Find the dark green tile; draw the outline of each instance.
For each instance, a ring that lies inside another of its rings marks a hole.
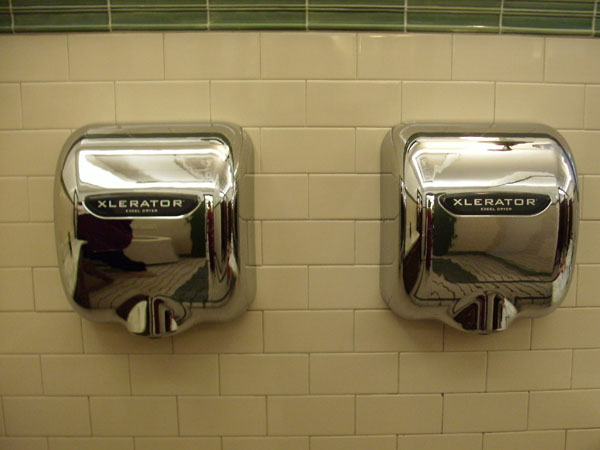
[[[504,32],[532,33],[543,34],[565,34],[592,35],[592,28],[594,4],[594,0],[582,1],[551,1],[541,0],[525,1],[505,0],[502,28]]]
[[[6,33],[12,31],[11,26],[11,18],[10,13],[9,4],[8,0],[0,0],[0,33]]]
[[[111,21],[113,30],[160,30],[183,29],[198,29],[203,30],[207,28],[207,18],[206,3],[192,3],[188,0],[176,0],[172,1],[158,0],[144,0],[140,1],[130,0],[111,0]]]
[[[106,0],[54,0],[50,1],[34,0],[12,0],[12,7],[16,31],[26,32],[35,31],[108,31],[108,9]]]
[[[209,4],[209,29],[305,29],[306,23],[305,0],[289,0],[285,1],[271,0],[260,0],[256,1],[246,0],[211,0]]]
[[[469,0],[408,0],[407,31],[484,32],[498,32],[500,23],[501,0],[485,0],[481,1]]]
[[[376,2],[367,0],[355,0],[351,2],[340,0],[309,0],[309,29],[359,30],[404,30],[404,3],[393,0],[380,0]]]

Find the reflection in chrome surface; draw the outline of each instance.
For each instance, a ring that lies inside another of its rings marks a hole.
[[[59,266],[64,287],[76,310],[88,319],[120,322],[133,333],[153,338],[179,332],[198,322],[230,320],[246,310],[254,295],[255,284],[252,271],[248,266],[247,219],[240,212],[239,190],[252,156],[251,142],[239,128],[223,124],[154,126],[144,125],[87,127],[74,133],[66,143],[58,165],[55,186],[55,227]],[[246,192],[243,200],[252,201],[252,193]],[[244,183],[246,191],[252,189],[251,183]],[[251,205],[245,205],[244,211],[252,211]]]
[[[539,125],[520,126],[495,124],[490,126],[432,125],[411,125],[395,127],[385,138],[382,149],[382,214],[381,253],[382,263],[381,286],[384,299],[395,313],[408,318],[436,318],[458,329],[479,333],[489,333],[506,329],[516,316],[533,317],[546,314],[556,308],[566,295],[574,266],[578,216],[578,192],[575,168],[565,142],[555,130]]]

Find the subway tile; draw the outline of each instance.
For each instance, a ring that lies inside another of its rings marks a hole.
[[[587,430],[566,430],[566,450],[597,450],[600,439],[600,429],[591,429]]]
[[[492,432],[525,430],[527,428],[528,392],[520,393],[489,393],[467,394],[447,394],[444,398],[444,410],[443,429],[444,433],[469,432]]]
[[[521,350],[530,348],[531,330],[531,320],[527,319],[522,319],[515,321],[505,332],[488,335],[475,335],[454,329],[448,326],[444,326],[444,351],[474,351],[497,350]]]
[[[356,221],[355,232],[355,260],[356,264],[380,264],[380,231],[381,223],[378,221]]]
[[[600,265],[578,265],[577,290],[577,305],[589,307],[592,306],[600,306],[600,296],[597,290],[597,281],[600,276]]]
[[[356,400],[356,434],[375,434],[440,433],[442,428],[442,395],[374,395],[372,396],[358,396]]]
[[[390,128],[358,128],[356,131],[356,171],[359,173],[380,173],[382,170],[380,158],[381,150],[381,145],[386,134]]]
[[[210,115],[210,104],[209,83],[205,81],[151,81],[147,82],[116,82],[116,112],[117,122],[164,121],[209,121]]]
[[[262,227],[263,263],[277,265],[302,264],[352,264],[354,260],[354,223],[347,221],[264,221]]]
[[[384,353],[358,354],[314,354],[310,356],[310,393],[315,394],[363,394],[396,393],[398,389],[398,357],[396,353]]]
[[[304,175],[255,175],[249,177],[254,186],[254,206],[253,211],[255,219],[304,219],[308,218],[309,210],[309,183],[308,176]]]
[[[566,389],[570,387],[571,369],[571,350],[560,350],[558,351],[501,351],[488,353],[487,391],[525,391],[549,389]]]
[[[585,128],[594,129],[600,129],[600,86],[586,86],[585,91]]]
[[[265,311],[264,316],[265,352],[345,352],[353,350],[353,312],[347,311]]]
[[[248,264],[253,265],[262,265],[262,222],[258,221],[248,221],[247,227],[249,239],[248,240]]]
[[[130,355],[129,360],[131,384],[131,392],[135,395],[214,395],[219,393],[219,370],[218,357],[214,355]]]
[[[496,83],[495,121],[530,122],[542,123],[557,128],[583,128],[584,96],[584,87],[579,85],[539,84],[515,83]]]
[[[195,435],[210,436],[260,436],[266,434],[266,404],[264,397],[181,397],[178,402],[179,408],[179,433],[183,436]]]
[[[0,380],[0,395],[8,396],[13,395],[42,395],[42,378],[40,364],[40,358],[36,355],[21,355],[7,356],[0,356],[0,373],[2,373]]]
[[[261,78],[272,79],[342,79],[356,77],[356,35],[347,33],[261,33]]]
[[[23,124],[22,117],[22,96],[21,89],[19,84],[0,84],[0,129],[12,129],[21,128]]]
[[[9,177],[5,178],[0,178],[0,203],[3,207],[0,211],[0,222],[27,222],[29,218],[28,184],[26,178],[22,177]]]
[[[518,450],[563,450],[565,447],[565,431],[534,432],[524,432],[492,433],[485,433],[483,440],[483,450],[503,450],[507,449]]]
[[[347,173],[354,172],[354,161],[355,131],[350,128],[262,128],[261,133],[261,168],[263,173]]]
[[[575,265],[573,267],[572,276],[568,290],[562,302],[558,307],[565,308],[569,308],[577,306],[577,293],[579,282],[578,283],[579,273],[579,266]]]
[[[165,69],[165,78],[178,80],[193,79],[252,79],[260,77],[260,45],[258,33],[224,33],[214,32],[208,33],[186,32],[164,33]]]
[[[428,435],[412,435],[398,436],[398,448],[402,450],[481,450],[482,446],[482,434],[430,434]]]
[[[133,439],[128,437],[124,438],[97,437],[87,438],[57,437],[48,439],[49,446],[49,450],[79,450],[83,449],[88,450],[134,450],[134,446]]]
[[[597,149],[600,144],[600,131],[588,131],[566,130],[561,130],[561,133],[567,141],[573,157],[576,163],[577,171],[580,175],[600,175],[600,158],[597,157]]]
[[[48,395],[128,395],[130,391],[129,370],[127,356],[96,355],[72,355],[67,356],[49,355],[42,355],[41,361],[44,389],[44,393]]]
[[[232,321],[221,323],[209,323],[203,324],[173,338],[175,353],[252,353],[263,352],[263,323],[262,312],[251,311]]]
[[[431,321],[413,321],[400,318],[390,311],[386,310],[379,311],[355,311],[355,350],[361,352],[396,351],[440,351],[442,347],[442,323]]]
[[[585,176],[583,183],[583,205],[581,218],[585,220],[596,220],[600,219],[600,206],[596,201],[596,200],[600,194],[600,176]]]
[[[494,83],[474,82],[403,82],[402,114],[404,122],[430,121],[464,121],[491,122],[494,117]]]
[[[69,135],[67,130],[43,130],[41,131],[18,131],[0,132],[0,176],[13,176],[26,175],[31,176],[54,175],[57,160],[63,144]]]
[[[83,320],[82,325],[84,352],[92,354],[96,353],[115,354],[142,353],[172,353],[172,338],[150,339],[129,333],[122,325],[114,323],[102,323]]]
[[[314,266],[309,268],[309,309],[381,309],[386,308],[379,291],[379,268],[375,266]]]
[[[19,353],[78,353],[82,351],[81,328],[81,321],[78,315],[74,313],[2,313],[0,317],[0,353],[14,354]]]
[[[211,81],[211,120],[233,122],[241,126],[292,126],[305,125],[305,82],[301,81]]]
[[[281,397],[267,397],[267,406],[268,428],[270,435],[278,436],[313,435],[347,435],[354,434],[355,406],[353,396],[283,396]],[[335,410],[335,414],[330,413]]]
[[[43,34],[45,35],[5,35],[0,38],[0,53],[4,62],[0,68],[0,81],[24,82],[29,81],[63,81],[68,79],[67,38],[63,35]]]
[[[175,397],[90,397],[90,406],[93,436],[173,436],[178,434],[178,420],[177,403]]]
[[[410,393],[474,392],[481,392],[485,390],[486,372],[486,354],[482,352],[451,352],[437,353],[429,352],[425,353],[400,353],[399,391]]]
[[[309,377],[308,368],[308,355],[269,355],[259,354],[257,355],[221,355],[219,364],[221,393],[225,395],[284,395],[307,394]]]
[[[45,438],[11,437],[0,437],[0,448],[14,450],[48,450],[48,439],[44,437]]]
[[[30,268],[4,268],[0,270],[0,311],[28,311],[33,310],[34,304],[32,277],[32,272]]]
[[[539,318],[533,321],[532,337],[531,344],[531,349],[556,349],[589,348],[600,347],[600,330],[597,326],[598,320],[600,320],[600,309],[592,308],[560,308],[548,316]]]
[[[224,437],[222,450],[309,450],[309,437],[270,437]]]
[[[57,268],[35,268],[33,271],[33,280],[35,300],[35,307],[37,311],[70,311],[72,310],[62,285],[59,272]]]
[[[29,266],[55,266],[57,263],[54,239],[54,228],[52,223],[43,223],[37,224],[31,223],[19,224],[0,224],[0,242],[3,242],[3,250],[0,254],[0,267]]]
[[[579,243],[585,242],[585,245],[578,245],[576,260],[578,264],[595,264],[600,263],[600,241],[596,237],[600,231],[600,221],[580,221],[579,226]]]
[[[382,126],[393,125],[401,121],[402,91],[401,82],[375,81],[307,81],[307,121],[308,125],[325,126]]]
[[[545,391],[531,392],[530,396],[529,419],[529,430],[557,429],[600,428],[600,411],[597,405],[600,400],[600,390],[578,390],[576,391]]]
[[[544,37],[497,35],[462,35],[456,34],[454,38],[453,49],[452,78],[456,80],[507,81],[542,81],[544,74]]]
[[[27,83],[22,85],[23,124],[24,128],[76,128],[90,123],[107,122],[112,124],[115,120],[115,99],[113,82],[77,82],[75,83]]]
[[[35,221],[48,222],[53,221],[53,200],[54,178],[50,177],[37,177],[28,179],[29,207],[29,217],[31,221]]]
[[[322,437],[311,437],[310,445],[311,450],[396,450],[396,440],[395,436],[324,436]]]
[[[600,349],[578,350],[573,350],[572,385],[572,389],[600,388],[600,378],[598,374],[600,370]]]
[[[282,267],[272,266],[258,267],[256,271],[257,279],[257,287],[256,296],[252,307],[256,309],[263,310],[307,309],[308,305],[308,271],[307,267],[297,266]]]
[[[358,63],[358,77],[365,79],[421,79],[438,80],[449,79],[451,74],[452,36],[448,34],[359,34]]]
[[[81,436],[90,435],[90,425],[88,401],[87,397],[4,397],[3,401],[4,409],[6,432],[8,436]]]
[[[380,180],[377,175],[310,175],[308,184],[309,198],[309,214],[311,219],[376,219],[380,217],[380,206],[379,202]]]
[[[546,37],[545,64],[545,79],[550,82],[573,83],[600,83],[600,43],[593,39],[583,38],[558,38]]]
[[[166,438],[162,437],[149,438],[143,437],[135,437],[135,450],[162,450],[166,449],[173,450],[221,450],[221,442],[220,438],[212,437],[207,438],[181,437]]]
[[[0,440],[5,434],[5,425],[4,414],[2,405],[0,403]]]
[[[155,80],[164,78],[163,59],[163,36],[158,33],[81,33],[68,35],[68,41],[70,80],[96,81],[101,80]]]

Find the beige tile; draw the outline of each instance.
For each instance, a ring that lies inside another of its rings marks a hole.
[[[91,123],[107,122],[111,123],[115,121],[115,99],[113,82],[78,82],[76,83],[30,83],[22,85],[23,123],[25,128],[76,128]]]
[[[387,308],[381,297],[379,289],[379,268],[375,266],[314,266],[309,268],[309,309],[382,309]]]
[[[301,81],[212,81],[211,86],[211,120],[233,122],[241,126],[302,126],[305,122],[305,82]]]
[[[160,82],[124,82],[116,84],[116,117],[118,122],[165,121],[208,121],[210,117],[210,104],[209,83],[205,81],[162,81]]]
[[[579,224],[579,235],[578,239],[580,244],[577,249],[576,261],[580,264],[596,264],[600,263],[600,240],[596,239],[596,237],[600,231],[600,221],[581,221]],[[581,245],[581,243],[585,243],[585,245]]]
[[[600,277],[600,265],[578,265],[577,290],[577,304],[580,306],[600,306],[600,296],[597,291],[597,281]]]
[[[132,394],[137,395],[213,395],[219,393],[219,378],[218,357],[214,355],[130,355],[131,386]]]
[[[570,387],[571,369],[571,350],[561,350],[557,351],[526,351],[488,352],[488,368],[487,391],[512,391],[552,389],[566,389]]]
[[[494,117],[494,84],[481,82],[404,82],[403,87],[403,95],[402,110],[404,122],[429,121],[462,121],[491,122]]]
[[[261,173],[260,165],[261,153],[261,128],[256,128],[248,127],[243,130],[246,134],[245,138],[252,144],[252,148],[253,152],[249,156],[247,166],[248,164],[248,173]]]
[[[302,309],[307,309],[308,305],[308,268],[299,266],[279,267],[264,266],[257,268],[257,290],[255,299],[253,304],[253,308],[265,310]]]
[[[171,338],[152,339],[134,335],[128,332],[122,325],[113,323],[102,323],[83,320],[82,325],[83,340],[85,353],[103,353],[114,354],[137,353],[172,353],[172,342]]]
[[[10,129],[21,128],[23,124],[22,117],[21,103],[22,99],[21,89],[19,84],[0,84],[0,129]]]
[[[74,313],[2,313],[0,317],[0,353],[77,353],[82,351],[81,328],[81,321],[78,315]]]
[[[0,222],[25,222],[29,220],[29,211],[28,190],[27,179],[22,177],[8,177],[6,178],[0,178],[0,203],[3,207],[0,211]]]
[[[307,81],[307,125],[328,126],[391,126],[401,121],[402,90],[400,82],[372,81]]]
[[[68,40],[70,79],[75,80],[93,81],[98,80],[151,80],[162,79],[164,75],[163,64],[163,42],[162,35],[158,33],[81,33],[68,35]]]
[[[32,176],[47,175],[54,175],[57,159],[63,144],[69,135],[69,131],[59,130],[44,130],[40,131],[14,131],[0,132],[0,176],[7,176],[28,175]]]
[[[442,395],[377,395],[375,396],[358,396],[356,400],[356,420],[357,434],[391,434],[414,433],[440,433],[442,426]]]
[[[57,268],[34,268],[33,273],[35,303],[37,311],[71,311],[72,309],[63,288],[59,272]]]
[[[451,50],[452,36],[448,34],[389,34],[359,34],[358,65],[358,77],[370,79],[449,79],[451,71]]]
[[[381,223],[378,221],[357,221],[355,229],[355,260],[356,264],[380,264],[380,231]]]
[[[311,450],[396,450],[396,441],[395,436],[350,436],[346,437],[330,436],[325,436],[321,437],[311,437]]]
[[[3,397],[6,432],[9,436],[82,436],[90,434],[90,425],[88,401],[87,397]]]
[[[560,308],[549,315],[541,318],[535,319],[533,322],[531,349],[560,349],[583,348],[591,348],[600,347],[600,330],[597,325],[600,318],[600,309],[592,308]]]
[[[248,242],[249,259],[248,264],[253,265],[262,265],[262,222],[258,221],[248,221],[248,233],[249,237]]]
[[[5,429],[4,422],[5,424],[4,417],[3,409],[1,406],[0,409],[0,440],[5,434]],[[1,440],[0,442],[2,442]]]
[[[398,357],[396,353],[375,353],[371,354],[315,354],[310,356],[310,393],[315,394],[357,394],[396,393],[398,389]]]
[[[177,405],[175,397],[90,397],[90,406],[93,436],[172,436],[178,433],[178,420]]]
[[[355,311],[355,350],[364,352],[381,351],[438,351],[442,349],[442,326],[439,322],[429,321],[413,321],[400,318],[390,311],[384,310],[380,311]]]
[[[261,133],[261,169],[263,173],[345,173],[354,172],[354,159],[355,137],[354,129],[348,128],[262,128]]]
[[[309,175],[309,214],[312,219],[376,219],[380,217],[380,204],[379,200],[380,178],[376,175]]]
[[[584,98],[584,87],[576,85],[540,84],[514,83],[498,83],[496,86],[495,121],[530,122],[541,123],[559,128],[581,128],[583,124]]]
[[[223,440],[223,450],[309,450],[309,437],[225,437]]]
[[[377,173],[381,172],[381,145],[386,134],[390,128],[358,128],[356,131],[356,171],[359,173]]]
[[[174,337],[174,347],[175,353],[252,353],[263,352],[263,321],[261,312],[248,312],[231,322],[202,324]]]
[[[272,79],[333,79],[356,78],[356,35],[348,33],[279,33],[261,33],[261,78]]]
[[[264,313],[265,352],[341,352],[353,350],[353,313],[349,311],[268,311]]]
[[[22,82],[27,81],[63,81],[68,79],[67,39],[65,35],[54,35],[46,33],[35,35],[5,35],[0,38],[0,52],[3,62],[0,72],[0,81]]]
[[[54,237],[54,228],[52,223],[45,223],[37,224],[29,223],[27,224],[0,224],[0,240],[3,244],[3,249],[0,255],[0,267],[31,266],[54,266],[57,264]]]
[[[578,283],[579,274],[578,276],[579,270],[579,266],[573,266],[572,276],[568,290],[562,302],[559,306],[562,308],[568,307],[568,308],[577,306],[577,293],[579,282]]]
[[[566,450],[597,450],[600,442],[600,430],[567,430],[566,445]]]
[[[444,408],[443,429],[444,433],[469,432],[519,431],[527,429],[528,393],[482,393],[460,394],[447,394],[444,398]]]
[[[454,392],[480,392],[485,390],[486,364],[486,354],[482,352],[453,352],[439,353],[400,353],[399,392],[421,393]]]
[[[181,397],[178,402],[179,408],[179,435],[228,436],[258,436],[266,434],[266,403],[264,397]]]
[[[596,349],[591,349],[589,350],[573,350],[573,356],[572,379],[572,388],[576,389],[587,388],[600,388],[600,378],[598,375],[600,368],[600,350]]]
[[[255,175],[248,177],[254,185],[254,206],[253,211],[255,219],[308,219],[309,185],[308,175]]]
[[[582,390],[578,391],[547,391],[531,392],[530,396],[529,419],[529,429],[533,430],[550,429],[595,428],[600,427],[600,411],[597,406],[600,399],[600,390]]]
[[[506,81],[542,81],[544,73],[544,37],[496,35],[464,35],[456,34],[454,38],[453,48],[452,79],[459,80]]]
[[[0,395],[38,395],[42,394],[42,379],[39,356],[35,355],[28,356],[22,355],[16,356],[0,356],[0,373],[2,373],[0,380]]]
[[[57,438],[48,438],[49,450],[79,450],[83,449],[88,450],[134,450],[133,438],[83,438],[57,437]]]
[[[265,221],[262,225],[263,263],[278,265],[301,264],[352,264],[354,260],[354,224],[350,221]]]
[[[282,397],[267,397],[268,430],[270,435],[345,435],[354,434],[354,418],[355,412],[354,397],[350,396],[286,396]],[[335,410],[335,414],[330,413]]]
[[[95,355],[80,355],[66,356],[42,355],[41,360],[44,389],[45,394],[52,395],[130,395],[129,369],[127,356]]]
[[[32,438],[22,437],[20,438],[16,437],[10,438],[12,437],[0,437],[0,448],[12,450],[48,450],[47,442],[47,438]]]
[[[221,450],[221,444],[220,439],[215,437],[211,438],[184,438],[180,437],[174,438],[164,438],[160,437],[152,438],[147,438],[135,437],[135,450],[162,450],[166,449],[173,450]]]
[[[563,450],[565,446],[565,431],[549,431],[547,432],[520,432],[498,433],[484,433],[483,450],[503,450],[507,449],[516,450]]]
[[[29,209],[29,216],[31,221],[53,221],[53,194],[54,178],[50,177],[37,177],[28,179]]]
[[[219,364],[221,393],[227,395],[285,395],[308,394],[308,355],[221,355]]]
[[[260,45],[258,33],[236,32],[215,32],[209,33],[187,32],[164,33],[165,65],[165,78],[170,79],[251,79],[260,77]]]
[[[600,47],[599,43],[592,39],[582,38],[546,38],[545,63],[545,81],[567,83],[600,83]]]
[[[600,86],[586,86],[585,91],[585,128],[598,129],[600,128]]]
[[[33,309],[34,305],[32,276],[32,272],[30,268],[6,268],[0,270],[0,311],[29,311]]]
[[[529,349],[531,336],[531,319],[519,319],[511,324],[511,325],[506,331],[489,335],[475,335],[454,329],[448,326],[444,326],[444,351],[471,351],[494,350],[516,350]]]
[[[583,184],[583,197],[582,219],[595,220],[600,219],[600,206],[597,200],[600,193],[600,176],[585,176]]]
[[[429,435],[412,435],[398,436],[398,448],[402,450],[481,450],[482,446],[482,434],[441,434],[435,435],[431,434]]]
[[[568,143],[572,155],[575,160],[577,171],[580,175],[600,175],[600,158],[597,157],[597,149],[600,144],[600,131],[563,130],[561,133]]]

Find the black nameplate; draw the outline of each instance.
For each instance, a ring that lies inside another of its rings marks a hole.
[[[84,201],[85,207],[93,214],[102,217],[112,218],[125,217],[157,217],[182,216],[191,212],[198,206],[199,202],[198,198],[192,195],[150,194],[111,194],[109,195],[95,195],[86,197]]]
[[[534,215],[539,213],[546,209],[551,201],[549,196],[541,194],[503,193],[466,193],[462,194],[444,194],[439,197],[439,201],[444,208],[451,213],[457,215]]]

